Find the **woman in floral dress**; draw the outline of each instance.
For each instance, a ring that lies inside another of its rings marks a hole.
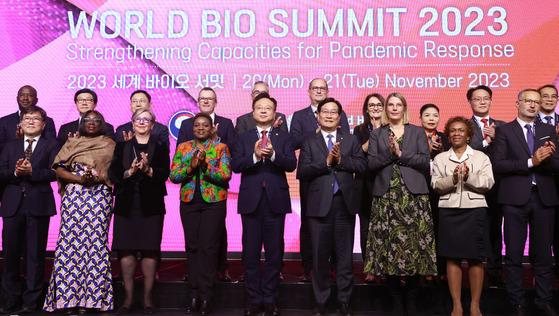
[[[383,126],[372,132],[368,150],[368,166],[375,174],[373,186],[373,197],[367,247],[367,255],[364,273],[387,276],[395,314],[403,314],[403,309],[400,277],[406,277],[406,310],[409,316],[417,314],[415,300],[417,296],[419,279],[419,275],[433,275],[437,273],[436,264],[436,250],[434,240],[434,229],[428,195],[429,190],[423,172],[429,171],[429,146],[423,128],[409,124],[409,114],[407,104],[403,94],[393,93],[387,97],[383,117]]]

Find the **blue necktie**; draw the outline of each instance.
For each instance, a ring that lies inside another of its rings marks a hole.
[[[549,125],[552,125],[553,127],[552,117],[550,116],[545,116],[545,118],[547,122],[545,122]]]
[[[328,150],[331,151],[333,147],[333,144],[332,139],[333,135],[330,134],[326,137],[328,137]],[[333,194],[337,194],[336,193],[339,189],[339,187],[336,179],[335,181],[334,184],[334,189]]]
[[[527,140],[527,144],[531,155],[533,155],[534,151],[534,136],[532,130],[532,128],[530,124],[526,124],[524,127],[526,128],[527,132],[526,136]],[[536,183],[536,179],[534,174],[532,172],[532,179],[533,183]]]

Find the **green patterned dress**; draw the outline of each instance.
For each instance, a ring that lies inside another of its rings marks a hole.
[[[436,250],[434,238],[434,230],[428,194],[412,194],[406,187],[398,164],[393,164],[393,170],[389,188],[384,195],[373,197],[367,244],[366,260],[364,270],[365,274],[410,276],[415,275],[433,275],[437,274],[436,263]],[[403,140],[403,136],[397,140],[401,149]]]

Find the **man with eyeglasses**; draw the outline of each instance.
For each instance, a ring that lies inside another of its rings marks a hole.
[[[28,84],[19,88],[17,95],[18,111],[12,114],[0,118],[0,147],[8,141],[17,138],[21,138],[23,134],[20,123],[21,112],[26,108],[34,106],[38,103],[37,90]],[[56,133],[54,121],[50,117],[46,117],[46,126],[42,133],[43,137],[55,140],[56,138]]]
[[[3,219],[2,242],[4,260],[2,270],[2,287],[4,291],[3,304],[0,309],[0,314],[15,314],[32,313],[38,310],[38,305],[42,300],[45,273],[44,266],[50,216],[57,214],[51,183],[56,180],[56,173],[51,167],[58,152],[59,146],[55,138],[49,139],[41,135],[46,126],[47,117],[44,110],[33,105],[22,108],[20,121],[23,137],[5,143],[0,158],[0,181],[6,184],[0,208],[0,215]],[[21,280],[20,261],[21,254],[24,259],[25,280]]]
[[[311,80],[307,91],[311,105],[293,113],[289,130],[291,135],[294,139],[296,149],[301,148],[301,145],[304,140],[317,134],[320,130],[317,118],[317,107],[319,103],[328,97],[329,90],[326,81],[321,78],[316,78]],[[306,214],[307,196],[310,182],[300,179],[300,201],[301,209],[300,216],[301,220],[300,235],[300,253],[302,260],[303,273],[299,278],[300,282],[311,282],[312,258],[312,250],[307,218]],[[343,133],[350,134],[349,126],[346,114],[343,110],[339,121],[340,129]]]
[[[80,117],[76,120],[65,124],[60,127],[57,138],[61,146],[66,142],[69,137],[74,137],[76,135],[81,117],[84,113],[90,110],[94,110],[96,108],[98,99],[97,94],[93,90],[87,89],[82,89],[76,92],[74,96],[74,101]],[[114,132],[114,128],[110,123],[106,123],[107,130],[105,135],[113,139],[115,138]]]
[[[469,89],[466,94],[469,105],[473,113],[471,120],[474,127],[474,136],[469,144],[473,149],[482,151],[491,157],[492,143],[496,133],[496,127],[504,125],[504,121],[494,119],[489,116],[489,112],[491,107],[493,91],[485,85],[481,85],[476,87]],[[504,288],[502,258],[502,227],[503,217],[501,208],[497,202],[497,195],[499,183],[499,178],[495,176],[495,184],[492,189],[485,194],[488,207],[488,212],[490,243],[492,247],[491,252],[491,257],[487,259],[488,286],[494,288]],[[492,161],[493,165],[496,162]]]
[[[358,201],[360,197],[354,179],[354,174],[364,173],[366,168],[366,160],[360,143],[356,136],[339,130],[338,126],[342,111],[341,103],[332,98],[326,98],[318,104],[317,112],[320,131],[304,141],[301,148],[297,173],[298,178],[309,182],[312,189],[308,191],[307,202],[307,214],[312,243],[313,267],[312,283],[316,306],[313,312],[314,316],[326,315],[326,304],[331,292],[331,286],[328,261],[333,251],[336,257],[336,276],[338,307],[342,316],[350,316],[354,314],[349,305],[353,288],[353,254],[355,215],[358,211]]]
[[[131,94],[130,99],[130,107],[132,116],[136,110],[143,108],[152,109],[151,96],[147,91],[141,90],[136,90]],[[170,146],[169,135],[169,131],[166,125],[164,125],[158,122],[154,122],[154,126],[151,132],[151,137],[164,144],[168,147]],[[117,127],[115,137],[117,142],[120,142],[130,140],[133,136],[133,125],[131,121],[130,121]]]
[[[514,306],[512,315],[523,316],[527,314],[526,307],[525,291],[522,286],[524,269],[522,263],[527,235],[527,227],[529,227],[529,251],[536,291],[535,304],[539,310],[537,315],[557,315],[552,306],[552,285],[553,267],[551,251],[555,210],[559,203],[556,184],[553,174],[559,172],[559,156],[556,152],[557,144],[557,133],[554,127],[536,120],[541,104],[540,93],[534,89],[526,89],[519,92],[516,104],[518,115],[514,121],[498,127],[493,144],[492,159],[495,173],[501,176],[498,192],[498,201],[502,206],[504,219],[506,286],[510,302]]]
[[[248,130],[252,130],[257,127],[253,116],[253,112],[249,112],[237,118],[235,127],[235,131],[236,135]],[[269,94],[269,86],[267,82],[263,81],[256,81],[251,92],[251,96],[252,100],[261,93],[265,92]],[[285,115],[279,112],[276,112],[275,120],[273,126],[282,130],[288,131],[287,125],[287,121]]]
[[[211,137],[219,140],[227,145],[231,152],[234,140],[235,132],[232,120],[215,114],[215,109],[217,105],[217,97],[215,91],[210,87],[205,87],[200,90],[198,97],[198,105],[200,112],[210,115],[214,124],[211,133]],[[217,272],[218,271],[218,279],[223,282],[230,282],[231,278],[228,273],[227,252],[227,232],[225,228],[220,241]],[[182,121],[177,141],[177,148],[181,143],[195,139],[193,129],[194,118],[190,118]],[[186,280],[186,276],[182,278]]]
[[[537,120],[539,121],[555,127],[559,136],[559,115],[555,111],[558,101],[558,91],[555,85],[550,84],[540,87],[538,90],[541,96],[542,103],[539,110]],[[553,243],[553,249],[555,265],[554,273],[559,279],[559,234],[556,233],[559,231],[559,216],[555,216],[555,231]]]

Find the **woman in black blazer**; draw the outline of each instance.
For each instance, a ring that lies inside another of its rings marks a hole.
[[[370,136],[373,130],[381,127],[381,120],[385,101],[381,94],[375,93],[366,96],[362,109],[365,122],[355,127],[353,133],[360,141],[365,157],[367,154]],[[356,174],[355,178],[359,185],[362,186],[359,212],[360,232],[360,239],[362,258],[364,263],[366,259],[366,245],[371,213],[372,191],[372,186],[374,174],[368,170],[363,174]],[[375,283],[375,277],[372,273],[365,276],[365,282],[370,284]]]
[[[159,259],[165,209],[164,197],[167,193],[165,185],[169,172],[170,166],[169,152],[167,146],[149,137],[155,122],[155,115],[148,109],[142,108],[135,111],[132,117],[133,127],[135,135],[130,141],[117,143],[111,165],[109,169],[109,177],[115,184],[114,193],[115,197],[112,251],[117,250],[121,268],[121,273],[124,283],[126,295],[123,305],[118,309],[117,314],[129,314],[133,299],[134,277],[136,269],[136,253],[141,250],[141,266],[144,277],[144,314],[153,314],[155,310],[152,297],[152,290]]]

